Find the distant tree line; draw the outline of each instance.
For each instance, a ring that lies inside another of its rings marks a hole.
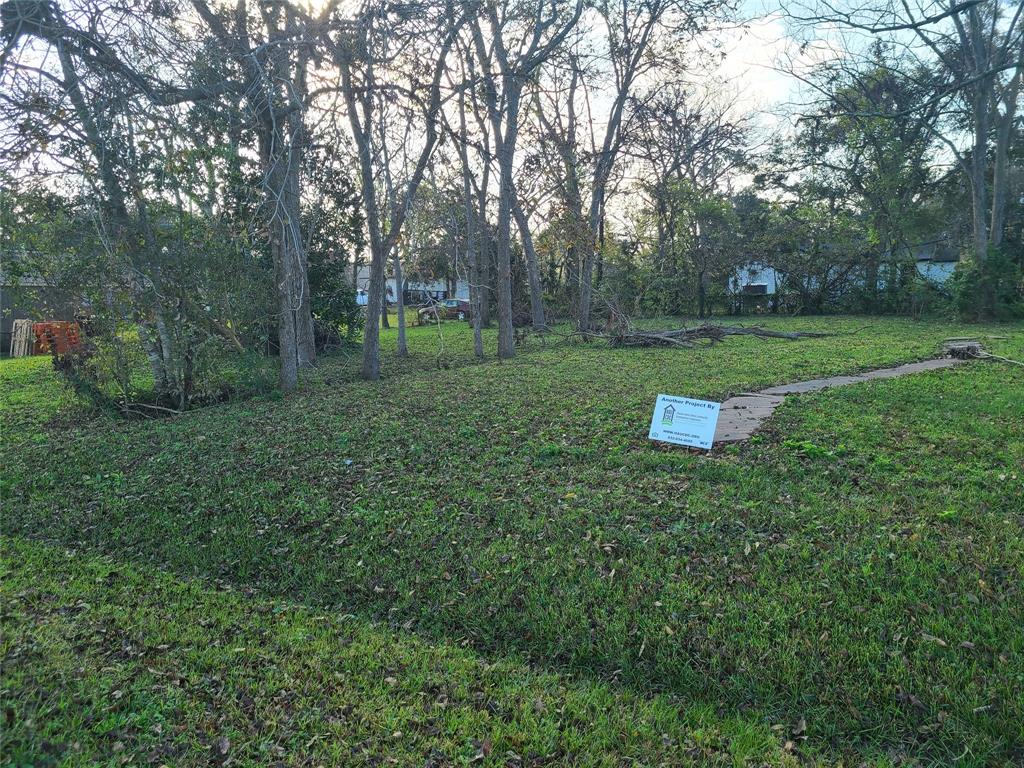
[[[697,314],[739,310],[734,280],[747,267],[771,268],[778,284],[764,310],[918,313],[943,306],[977,318],[1019,313],[1024,302],[1024,125],[1019,110],[1024,64],[1022,5],[998,0],[786,6],[791,33],[803,54],[838,34],[808,68],[795,61],[790,69],[809,95],[769,129],[763,120],[738,108],[737,86],[713,75],[725,25],[739,22],[732,0],[449,0],[409,3],[165,0],[131,5],[103,0],[7,0],[0,5],[3,49],[0,61],[0,236],[6,274],[32,272],[84,299],[127,373],[131,354],[145,359],[158,406],[180,410],[238,387],[240,361],[279,357],[279,387],[289,391],[324,349],[361,335],[362,376],[380,377],[379,327],[387,319],[386,278],[468,285],[477,356],[485,355],[482,328],[495,324],[498,357],[513,357],[517,324],[542,331],[557,319],[591,330],[607,312]],[[938,245],[961,256],[954,280],[938,290],[916,271],[916,253]],[[399,355],[407,353],[403,291],[398,290]],[[361,269],[368,273],[366,311],[354,299]]]

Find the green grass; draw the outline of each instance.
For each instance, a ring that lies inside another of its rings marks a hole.
[[[7,617],[4,672],[5,746],[38,760],[45,744],[80,744],[78,763],[117,759],[112,744],[141,757],[169,742],[168,765],[208,761],[223,729],[239,762],[268,763],[262,744],[280,744],[291,761],[373,764],[373,756],[422,765],[434,749],[454,765],[470,762],[488,741],[484,764],[505,765],[510,750],[528,764],[678,764],[687,760],[777,764],[793,752],[804,760],[843,764],[1012,765],[1024,758],[1024,371],[988,362],[790,399],[755,440],[706,455],[656,447],[645,440],[650,408],[658,392],[714,399],[780,382],[843,373],[930,357],[943,337],[989,332],[992,351],[1024,359],[1024,326],[967,327],[892,319],[771,319],[772,327],[840,329],[842,337],[792,341],[738,338],[701,350],[611,350],[601,345],[531,341],[515,361],[474,363],[466,324],[445,323],[443,349],[435,327],[410,328],[410,359],[386,359],[384,382],[359,383],[355,356],[326,360],[295,396],[233,403],[171,420],[130,422],[81,415],[38,360],[0,363]],[[119,657],[123,638],[170,637],[178,673],[196,681],[220,677],[213,690],[149,680],[150,657]],[[448,676],[469,694],[425,732],[411,725]],[[281,686],[300,693],[287,728],[275,726],[246,703],[270,707]],[[417,672],[389,687],[379,676],[393,654]],[[227,646],[252,648],[256,637],[268,643],[254,660],[236,666]],[[314,646],[279,632],[278,607]],[[332,706],[343,700],[358,713],[338,724]],[[495,706],[473,709],[479,688]],[[163,736],[153,739],[152,718],[163,718]],[[363,752],[335,750],[366,742]]]
[[[122,764],[128,758],[150,764],[217,764],[229,756],[233,764],[422,765],[500,764],[543,765],[570,759],[586,765],[615,765],[624,761],[740,765],[747,761],[784,762],[769,728],[736,719],[722,719],[706,707],[684,707],[664,696],[647,700],[607,684],[536,672],[514,662],[487,663],[463,648],[419,641],[405,633],[389,632],[348,614],[324,613],[210,587],[99,558],[27,542],[6,541],[2,575],[5,621],[3,642],[6,724],[3,744],[5,765],[44,765],[62,759],[71,765]]]

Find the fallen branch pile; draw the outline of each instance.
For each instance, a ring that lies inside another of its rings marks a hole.
[[[760,337],[790,339],[829,337],[836,334],[823,332],[787,332],[770,330],[757,326],[726,326],[711,324],[705,324],[694,328],[684,328],[659,331],[645,331],[628,328],[621,328],[609,333],[592,333],[593,337],[606,338],[611,346],[621,347],[625,346],[640,347],[668,346],[695,347],[699,341],[709,345],[718,342],[731,335],[751,335]]]

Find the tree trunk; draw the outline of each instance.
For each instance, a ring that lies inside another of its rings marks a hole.
[[[495,264],[495,281],[498,322],[498,337],[497,348],[499,358],[511,358],[515,355],[513,324],[511,280],[511,222],[514,191],[513,180],[513,164],[518,131],[519,98],[522,86],[516,75],[505,78],[505,90],[507,115],[504,135],[496,138],[499,173],[499,191]]]
[[[469,272],[469,296],[471,308],[471,321],[473,330],[474,354],[477,359],[484,359],[484,350],[482,336],[482,330],[483,320],[482,316],[483,302],[478,253],[479,249],[479,233],[475,224],[475,216],[472,210],[472,201],[467,196],[467,256]]]
[[[530,295],[532,327],[539,332],[547,328],[543,304],[543,296],[538,261],[528,220],[522,208],[517,195],[513,201],[513,212],[519,228],[522,240],[526,263]]]
[[[489,182],[490,178],[490,164],[485,161],[479,187],[476,191],[476,206],[474,210],[474,227],[476,234],[476,262],[477,276],[475,282],[477,288],[480,320],[483,327],[490,327],[491,323],[490,311],[491,307],[491,265],[493,249],[493,243],[487,215]],[[474,205],[471,200],[467,205]]]
[[[481,218],[477,217],[471,200],[467,201],[467,219],[470,227],[468,252],[470,281],[470,293],[474,346],[474,354],[477,359],[483,359],[485,355],[482,334],[482,328],[486,323],[487,300],[485,280],[482,273],[481,262],[481,254],[486,240],[484,229],[481,225]]]
[[[298,356],[296,322],[296,313],[292,311],[288,298],[288,284],[291,278],[278,270],[279,313],[278,318],[278,336],[280,367],[280,386],[285,391],[289,391],[297,387],[298,373]]]
[[[970,182],[973,228],[973,253],[975,261],[982,273],[979,315],[985,317],[990,316],[995,310],[995,298],[993,286],[986,271],[986,265],[990,240],[988,228],[990,210],[988,209],[987,148],[989,128],[989,111],[985,96],[987,89],[980,84],[975,89],[972,107],[973,115],[973,144],[970,161]]]
[[[305,272],[305,254],[301,235],[299,211],[299,161],[298,152],[286,144],[283,131],[270,123],[261,133],[261,145],[264,174],[264,203],[267,207],[271,244],[271,252],[274,260],[278,299],[278,330],[279,356],[281,361],[280,384],[285,391],[293,390],[297,384],[297,373],[300,368],[310,366],[315,360],[308,282]]]
[[[956,26],[967,48],[967,53],[979,78],[969,90],[973,136],[973,143],[970,161],[970,179],[974,236],[973,250],[975,259],[979,267],[983,267],[987,259],[989,242],[988,219],[988,182],[987,165],[990,122],[990,108],[989,99],[993,89],[995,75],[985,71],[989,68],[991,52],[985,38],[984,25],[976,5],[967,10],[965,23]],[[983,312],[987,314],[993,309],[987,287],[983,287]]]
[[[625,41],[628,35],[624,34],[621,42],[626,59],[621,65],[622,69],[618,77],[617,90],[610,112],[601,149],[594,170],[588,220],[588,236],[584,253],[580,287],[579,328],[583,331],[590,330],[590,316],[593,286],[593,273],[599,243],[603,243],[603,234],[599,233],[603,218],[608,184],[621,140],[620,131],[624,112],[632,84],[653,31],[664,11],[655,11],[652,3],[652,11],[642,24],[642,31],[631,47]]]
[[[167,379],[167,373],[164,366],[159,344],[154,339],[155,332],[148,323],[139,322],[136,326],[138,337],[146,355],[154,381],[154,388],[159,398],[171,390]]]
[[[987,145],[989,129],[988,106],[984,101],[984,90],[978,87],[974,105],[974,143],[971,159],[971,184],[972,210],[974,230],[974,255],[979,266],[985,263],[989,243],[987,193]]]
[[[406,339],[406,327],[404,303],[404,282],[398,248],[393,249],[393,266],[395,278],[396,292],[396,301],[398,320],[398,330],[397,355],[401,357],[408,357],[408,351]]]
[[[370,275],[367,290],[367,304],[363,343],[361,377],[368,380],[377,380],[380,376],[379,340],[382,304],[386,313],[386,302],[384,302],[386,253],[382,233],[380,215],[374,183],[373,165],[369,137],[365,126],[372,124],[372,102],[367,94],[362,97],[365,123],[360,120],[350,68],[347,62],[342,62],[342,74],[347,108],[359,159],[361,188],[370,248]]]
[[[606,155],[598,163],[594,176],[594,186],[589,211],[580,278],[580,296],[578,326],[581,331],[591,331],[591,318],[593,286],[593,276],[598,247],[598,232],[604,204],[605,189],[610,171],[610,156]]]
[[[304,115],[301,109],[291,109],[285,118],[276,114],[274,103],[257,103],[265,205],[277,278],[279,355],[281,359],[281,388],[288,392],[297,385],[297,370],[315,363],[315,345],[306,269],[307,263],[300,222],[300,180],[301,154],[305,141]],[[288,85],[280,99],[284,103],[290,103],[295,90],[304,91],[303,73],[300,65],[297,77],[292,77],[287,46],[272,45],[268,60],[273,79],[273,102],[279,98],[278,89]],[[280,43],[294,32],[294,16],[286,11],[283,19],[269,9],[264,15],[270,41]],[[285,24],[285,30],[278,26],[282,20]]]
[[[706,296],[705,277],[706,273],[703,269],[698,272],[698,317],[703,318],[706,316]]]
[[[482,326],[490,328],[492,324],[493,293],[492,289],[493,259],[494,243],[489,231],[489,227],[486,219],[481,218],[483,228],[479,233],[477,259],[478,263],[480,314]]]
[[[1004,234],[1006,206],[1009,188],[1009,152],[1021,85],[1024,74],[1024,65],[1020,65],[1016,71],[1007,87],[1004,98],[1005,106],[1004,115],[995,114],[996,132],[996,141],[994,151],[990,237],[993,246],[1001,246]],[[1024,55],[1024,45],[1021,53]]]
[[[377,380],[380,376],[379,343],[382,304],[384,297],[384,256],[378,244],[377,248],[371,247],[371,259],[366,322],[364,327],[363,354],[361,374],[364,379]]]
[[[576,246],[574,242],[570,242],[566,248],[564,259],[565,279],[566,286],[574,303],[578,300],[580,285],[580,277],[579,260]]]
[[[497,351],[499,358],[511,358],[515,354],[512,322],[511,265],[510,230],[511,226],[512,166],[513,155],[510,146],[503,144],[498,156],[500,175],[500,184],[497,225],[498,229],[495,258],[495,280],[498,327]]]
[[[475,274],[477,278],[476,285],[470,285],[472,312],[472,320],[474,344],[474,354],[477,359],[483,359],[485,354],[482,340],[483,312],[482,289],[479,283],[479,273],[478,258],[474,252],[470,271],[471,275]]]
[[[381,297],[381,313],[380,320],[381,328],[386,329],[390,329],[388,290],[387,282],[385,277]]]
[[[459,146],[463,180],[463,196],[467,231],[466,235],[469,278],[469,296],[471,308],[471,321],[473,329],[474,354],[477,359],[483,359],[484,355],[482,336],[482,304],[481,300],[482,286],[479,264],[480,260],[479,256],[483,230],[477,216],[472,188],[472,178],[466,141],[467,133],[464,99],[460,97],[459,106],[460,128],[461,132]],[[485,219],[485,213],[481,212],[480,219]]]
[[[588,229],[588,236],[585,242],[585,249],[580,277],[580,298],[578,312],[578,326],[581,331],[591,330],[592,286],[594,264],[596,253],[596,239],[592,236],[592,232]]]

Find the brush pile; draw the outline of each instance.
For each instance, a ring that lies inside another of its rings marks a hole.
[[[643,347],[674,346],[690,348],[700,345],[711,345],[733,335],[750,335],[768,338],[794,339],[807,338],[820,338],[835,335],[827,332],[791,332],[770,330],[757,326],[728,326],[713,324],[704,324],[698,327],[673,329],[658,331],[644,331],[622,326],[608,330],[604,333],[595,333],[590,335],[607,339],[610,345],[616,347]]]

